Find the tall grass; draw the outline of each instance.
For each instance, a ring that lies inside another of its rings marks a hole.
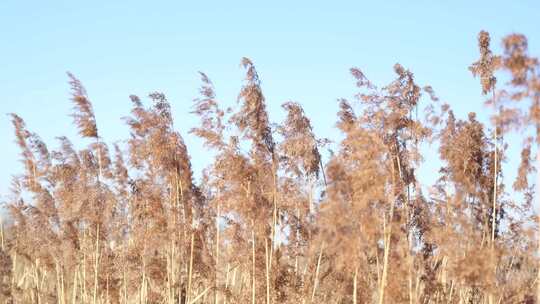
[[[479,33],[480,59],[469,67],[474,76],[479,76],[487,103],[494,106],[492,125],[483,125],[472,112],[465,118],[457,118],[449,105],[440,101],[430,86],[416,84],[413,73],[397,63],[394,67],[395,79],[386,85],[376,86],[357,68],[350,69],[358,90],[355,100],[339,99],[336,126],[344,136],[337,142],[318,137],[299,102],[284,102],[285,121],[271,123],[256,67],[247,57],[241,60],[247,74],[235,107],[226,109],[217,99],[212,81],[201,72],[200,96],[194,100],[192,113],[200,118],[200,123],[188,133],[201,139],[214,156],[197,182],[194,178],[188,148],[175,127],[170,103],[162,92],[151,92],[147,101],[132,95],[131,114],[123,119],[132,133],[125,142],[110,147],[100,136],[92,104],[85,88],[75,76],[68,73],[72,94],[74,124],[90,144],[79,150],[66,137],[59,137],[59,148],[52,150],[15,113],[11,116],[25,171],[13,178],[11,198],[5,203],[9,211],[9,224],[0,226],[0,303],[169,303],[461,303],[539,303],[538,221],[533,209],[534,187],[530,180],[537,155],[536,170],[540,169],[540,67],[537,59],[528,55],[526,37],[515,33],[503,39],[503,55],[492,54],[488,32]],[[517,129],[526,134],[517,178],[511,192],[504,183],[502,165],[509,157],[503,138]],[[442,165],[434,185],[421,185],[417,175],[427,143],[437,147]],[[507,84],[496,81],[499,74],[511,81]],[[323,153],[329,144],[335,151]]]

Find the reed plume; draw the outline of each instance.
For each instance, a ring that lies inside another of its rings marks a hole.
[[[515,33],[504,38],[502,55],[492,53],[489,33],[482,31],[478,37],[480,57],[470,68],[474,76],[479,76],[482,92],[495,108],[491,122],[482,123],[474,112],[462,117],[428,85],[420,85],[413,72],[398,64],[393,65],[393,78],[387,84],[375,84],[358,67],[349,70],[356,89],[354,97],[337,99],[336,138],[319,138],[317,124],[299,102],[287,101],[282,104],[283,120],[274,124],[259,75],[252,60],[242,58],[245,76],[236,104],[223,103],[209,77],[202,72],[198,97],[193,100],[192,112],[200,122],[190,130],[176,130],[174,104],[163,92],[150,92],[144,99],[131,94],[131,112],[124,119],[130,134],[126,140],[107,144],[98,132],[94,110],[82,83],[69,72],[74,125],[89,144],[60,136],[54,148],[29,129],[21,117],[10,113],[23,170],[12,178],[11,192],[5,203],[10,222],[0,226],[0,303],[83,303],[88,304],[193,303],[378,303],[534,303],[540,295],[537,216],[533,205],[539,183],[531,179],[540,169],[538,148],[540,129],[540,76],[537,58],[530,56],[526,37]],[[505,175],[512,151],[502,140],[521,130],[522,146],[517,178],[511,182]],[[210,155],[200,175],[191,164],[192,151],[182,132],[199,139]],[[433,171],[437,178],[431,185],[422,175],[422,165]],[[440,167],[436,169],[432,154],[436,154]]]

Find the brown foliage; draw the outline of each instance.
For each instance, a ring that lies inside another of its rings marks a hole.
[[[201,123],[189,132],[201,139],[214,156],[198,182],[194,177],[187,145],[175,127],[172,105],[162,92],[149,93],[150,104],[132,95],[131,115],[125,119],[131,133],[125,145],[118,143],[111,148],[100,138],[92,105],[81,82],[69,73],[74,111],[72,116],[81,136],[94,139],[87,147],[78,149],[65,137],[58,138],[60,146],[52,151],[15,113],[11,117],[25,170],[13,179],[12,196],[7,204],[12,223],[2,235],[0,251],[0,296],[3,303],[329,303],[534,303],[538,269],[534,216],[531,206],[534,191],[530,181],[540,132],[540,88],[538,60],[527,55],[527,39],[517,33],[503,39],[504,55],[493,55],[488,32],[479,33],[480,59],[469,69],[480,78],[483,93],[493,92],[495,126],[486,126],[472,113],[465,119],[457,118],[448,104],[441,103],[432,87],[417,85],[413,73],[397,63],[394,67],[395,79],[385,86],[375,86],[360,69],[350,69],[359,90],[354,101],[339,99],[336,127],[343,133],[333,152],[325,155],[321,148],[331,141],[317,137],[311,122],[299,102],[284,102],[285,121],[272,125],[258,74],[253,63],[245,57],[241,62],[247,73],[235,110],[223,110],[209,78],[201,72],[200,97],[194,100],[193,111]],[[507,157],[502,135],[519,127],[527,133],[518,176],[512,187],[524,195],[507,194],[501,168]],[[418,174],[427,144],[437,144],[442,165],[437,182],[428,189]],[[496,87],[496,73],[510,71],[511,83]],[[528,105],[516,107],[509,100]]]

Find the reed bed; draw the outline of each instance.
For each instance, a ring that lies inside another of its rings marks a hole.
[[[514,33],[504,38],[500,56],[491,52],[489,33],[481,32],[478,37],[480,58],[469,67],[473,75],[479,78],[483,95],[492,112],[492,122],[485,126],[472,112],[465,118],[456,117],[450,105],[441,101],[430,86],[417,84],[411,71],[396,63],[394,80],[382,86],[371,83],[360,69],[350,69],[358,90],[354,100],[339,99],[336,127],[343,133],[339,141],[318,137],[299,102],[284,102],[285,120],[274,124],[270,119],[256,66],[247,58],[241,59],[246,75],[236,106],[229,108],[217,99],[211,79],[201,72],[200,96],[194,100],[192,113],[201,120],[188,134],[200,138],[214,155],[198,180],[194,179],[188,148],[174,125],[170,102],[162,92],[152,92],[144,99],[131,95],[131,113],[123,119],[130,129],[130,138],[112,145],[103,140],[87,90],[73,74],[68,74],[73,106],[72,122],[89,145],[78,149],[67,137],[58,137],[58,148],[53,150],[15,114],[11,116],[24,170],[13,178],[11,196],[5,203],[10,215],[0,229],[0,303],[114,304],[119,303],[232,303],[411,303],[487,303],[539,303],[538,219],[533,207],[535,184],[530,178],[540,167],[540,67],[537,59],[528,55],[526,37]],[[510,186],[503,176],[503,164],[516,155],[508,155],[505,137],[522,135],[523,148],[517,178]],[[433,185],[421,184],[418,172],[427,146],[437,147],[442,166]]]

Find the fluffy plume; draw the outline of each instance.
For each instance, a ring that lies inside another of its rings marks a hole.
[[[78,127],[81,136],[91,138],[98,138],[98,131],[94,114],[91,102],[88,98],[86,90],[79,79],[78,79],[72,74],[68,72],[69,82],[71,89],[72,101],[74,105],[74,112],[72,116],[74,120],[74,124]]]
[[[65,137],[59,137],[57,149],[50,149],[38,135],[28,130],[20,116],[10,114],[24,167],[22,174],[13,176],[11,194],[5,203],[11,219],[7,227],[0,226],[0,303],[267,303],[454,303],[534,303],[538,281],[537,233],[532,178],[540,131],[540,79],[537,59],[527,54],[527,39],[515,33],[503,39],[504,53],[501,58],[491,52],[489,34],[479,33],[480,59],[470,67],[474,75],[480,76],[483,93],[492,92],[500,109],[494,120],[496,126],[481,123],[474,112],[460,118],[447,103],[441,102],[429,85],[420,86],[411,71],[398,64],[394,65],[394,79],[384,85],[374,85],[359,68],[350,69],[358,90],[353,99],[338,99],[336,142],[318,138],[311,121],[299,103],[290,101],[281,105],[286,118],[279,124],[272,124],[257,72],[249,58],[241,60],[246,72],[236,111],[229,110],[217,99],[213,83],[201,72],[202,85],[191,112],[199,118],[199,124],[190,131],[212,152],[199,180],[193,171],[187,143],[175,127],[173,105],[162,92],[152,92],[145,101],[131,94],[132,112],[125,120],[131,133],[127,139],[110,147],[99,137],[92,108],[81,82],[69,73],[76,127],[82,136],[94,139],[88,146],[80,147]],[[518,175],[513,185],[518,195],[507,191],[508,178],[503,179],[503,164],[512,157],[501,142],[503,135],[521,129],[528,137],[524,141]],[[427,143],[436,145],[441,163],[435,184],[429,186],[419,175],[421,165],[433,171],[435,163],[423,163]],[[496,73],[507,73],[511,82],[495,86]],[[320,146],[327,144],[334,150],[326,155]]]

